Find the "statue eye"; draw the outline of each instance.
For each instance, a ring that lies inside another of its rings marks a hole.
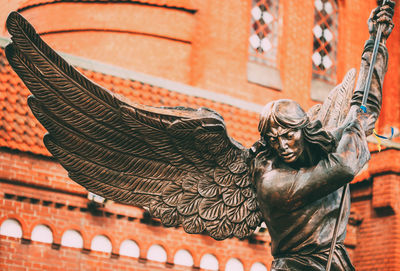
[[[286,138],[289,139],[293,139],[294,137],[294,132],[289,132],[286,134]]]

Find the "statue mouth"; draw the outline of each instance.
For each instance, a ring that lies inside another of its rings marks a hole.
[[[286,160],[290,159],[294,157],[294,153],[292,152],[288,152],[290,153],[281,153],[281,157],[285,160]]]

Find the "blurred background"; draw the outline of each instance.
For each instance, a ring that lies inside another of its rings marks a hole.
[[[359,68],[364,43],[369,37],[366,22],[372,9],[376,7],[376,0],[219,0],[1,0],[0,19],[0,270],[199,270],[260,271],[271,270],[270,238],[263,224],[251,238],[241,240],[234,238],[218,242],[205,235],[188,235],[180,228],[164,228],[142,209],[106,201],[91,193],[69,179],[66,172],[48,153],[41,140],[46,130],[33,118],[26,101],[29,91],[12,70],[5,57],[4,48],[10,40],[4,22],[11,11],[19,11],[36,29],[46,42],[89,78],[103,86],[138,103],[155,106],[209,107],[219,112],[225,119],[230,136],[249,147],[258,139],[258,115],[263,105],[274,99],[289,98],[298,101],[305,110],[322,101],[351,67]],[[382,140],[382,151],[378,152],[375,137],[368,138],[373,158],[351,184],[352,208],[345,245],[357,270],[400,270],[400,140],[396,136],[391,140]],[[390,127],[394,127],[396,135],[400,126],[400,55],[399,6],[396,6],[394,22],[397,26],[388,41],[389,65],[385,80],[382,112],[376,127],[379,134],[390,135]]]

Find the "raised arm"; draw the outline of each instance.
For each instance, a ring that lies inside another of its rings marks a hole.
[[[374,67],[370,89],[367,101],[367,113],[373,116],[366,130],[367,135],[371,134],[381,109],[382,97],[382,87],[385,74],[387,70],[388,54],[385,44],[387,39],[391,32],[394,26],[392,21],[394,2],[390,0],[388,0],[386,5],[379,7],[372,11],[371,15],[368,21],[370,35],[370,39],[366,41],[364,48],[359,75],[355,91],[351,101],[351,112],[359,109],[362,100],[367,79],[368,72],[376,34],[379,23],[383,25],[382,38],[379,46],[378,53]]]

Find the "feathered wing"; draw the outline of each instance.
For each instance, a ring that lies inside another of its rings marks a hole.
[[[340,126],[342,122],[346,117],[349,111],[350,107],[350,103],[353,93],[356,75],[356,69],[353,68],[347,72],[342,82],[333,89],[331,91],[326,99],[322,105],[317,105],[311,108],[307,113],[312,121],[317,120],[321,121],[322,125],[326,130],[331,131]]]
[[[230,138],[227,134],[224,120],[214,111],[204,108],[197,110],[186,108],[158,108],[129,103],[120,99],[105,89],[89,80],[72,67],[45,43],[39,37],[31,25],[19,13],[13,12],[8,16],[7,27],[14,41],[6,47],[6,55],[11,65],[33,94],[28,100],[33,113],[48,131],[44,138],[45,145],[69,173],[70,178],[97,194],[116,201],[146,208],[166,226],[177,226],[182,224],[186,232],[193,233],[208,232],[214,239],[223,239],[233,236],[242,238],[251,234],[261,221],[261,215],[257,203],[254,189],[249,177],[247,160],[248,150]]]

